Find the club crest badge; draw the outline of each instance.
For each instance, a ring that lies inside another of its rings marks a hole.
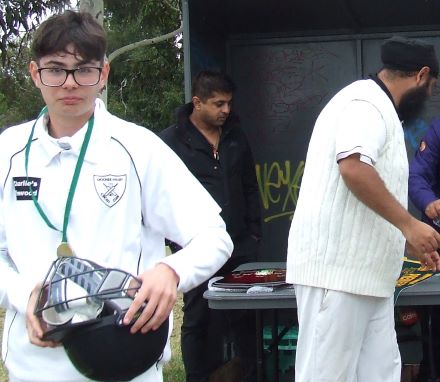
[[[126,187],[126,175],[94,175],[94,183],[95,189],[101,201],[109,207],[113,207],[122,197],[125,191]]]

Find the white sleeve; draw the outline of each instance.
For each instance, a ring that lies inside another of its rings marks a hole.
[[[380,151],[385,143],[386,137],[386,129],[384,121],[378,110],[369,102],[359,100],[355,100],[350,102],[341,114],[338,123],[336,138],[336,161],[343,159],[355,153],[360,154],[360,160],[373,166],[377,160]]]
[[[24,314],[26,311],[30,294],[34,286],[27,280],[20,276],[11,257],[8,252],[4,221],[2,200],[3,196],[2,190],[0,190],[0,307],[7,309],[12,309]]]
[[[211,196],[187,168],[178,156],[161,140],[157,138],[150,156],[143,186],[143,191],[146,211],[145,216],[147,225],[165,237],[179,244],[183,249],[161,260],[174,269],[180,278],[179,290],[186,292],[209,278],[227,261],[233,251],[233,245],[230,237],[226,231],[225,223],[220,216],[220,208]]]

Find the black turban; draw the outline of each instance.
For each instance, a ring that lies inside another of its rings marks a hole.
[[[415,71],[419,71],[422,67],[426,66],[430,68],[431,76],[438,77],[439,71],[439,64],[435,53],[434,46],[423,41],[414,39],[410,39],[399,36],[394,36],[384,41],[381,48],[381,58],[385,68],[408,72]]]

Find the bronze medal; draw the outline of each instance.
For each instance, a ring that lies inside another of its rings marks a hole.
[[[73,252],[71,248],[67,242],[63,242],[58,246],[57,251],[57,255],[59,258],[66,257],[70,257],[74,256]]]

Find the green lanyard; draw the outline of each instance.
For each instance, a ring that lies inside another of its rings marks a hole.
[[[67,244],[67,228],[73,199],[78,181],[85,155],[90,139],[94,123],[94,115],[91,116],[88,122],[87,130],[83,141],[74,172],[65,206],[63,226],[63,230],[61,231],[52,224],[42,209],[33,192],[28,176],[28,170],[29,154],[36,124],[39,118],[47,112],[47,105],[41,111],[33,125],[31,131],[25,150],[25,163],[26,179],[29,184],[29,189],[35,206],[40,215],[47,225],[52,229],[62,233],[62,244]]]

